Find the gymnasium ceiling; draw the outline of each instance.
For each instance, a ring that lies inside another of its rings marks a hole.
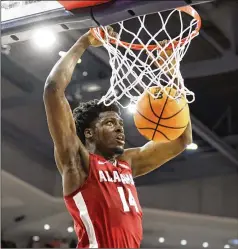
[[[181,155],[155,172],[138,179],[138,184],[152,184],[160,182],[187,179],[236,172],[238,165],[237,149],[238,143],[238,121],[237,102],[238,86],[237,82],[238,74],[238,32],[236,23],[238,23],[238,2],[226,1],[219,1],[195,6],[202,16],[203,26],[200,36],[194,40],[182,63],[182,70],[187,87],[194,91],[196,95],[196,101],[190,106],[191,110],[195,141],[199,146],[198,151],[186,151]],[[45,80],[51,69],[59,58],[58,51],[67,51],[86,30],[78,29],[57,33],[57,44],[50,49],[43,51],[36,49],[29,40],[10,44],[11,50],[7,53],[6,48],[2,47],[2,133],[3,169],[38,188],[53,195],[61,195],[60,191],[52,191],[55,187],[54,182],[56,171],[53,156],[53,148],[47,127],[42,98],[43,89]],[[80,101],[85,101],[95,98],[99,98],[107,90],[110,74],[110,69],[107,52],[102,48],[89,48],[83,56],[81,64],[77,65],[71,82],[67,90],[67,97],[73,107]],[[140,136],[134,126],[131,113],[123,112],[127,141],[127,147],[141,146],[147,141]],[[99,91],[90,91],[93,86],[99,86]],[[49,179],[47,184],[43,183],[45,178]]]

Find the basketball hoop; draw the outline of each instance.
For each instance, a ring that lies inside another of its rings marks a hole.
[[[151,95],[149,88],[153,86],[158,86],[162,90],[166,92],[170,98],[176,99],[182,96],[190,103],[194,101],[195,97],[194,93],[185,87],[183,78],[180,71],[180,63],[182,59],[187,51],[192,39],[198,35],[201,27],[201,19],[197,11],[190,6],[187,6],[174,9],[165,19],[160,12],[154,14],[161,21],[161,29],[151,32],[149,27],[146,22],[150,15],[145,15],[136,17],[127,21],[122,21],[116,24],[118,28],[117,32],[119,36],[115,37],[110,35],[107,27],[102,27],[92,28],[91,31],[95,37],[101,41],[109,54],[109,62],[112,68],[112,75],[110,81],[110,86],[108,92],[102,97],[100,101],[107,105],[117,102],[124,108],[131,104],[135,104],[143,92],[146,91]],[[167,27],[169,21],[176,12],[180,24],[180,29],[177,34],[173,39]],[[126,28],[126,23],[132,20],[139,22],[139,28],[134,32]],[[183,12],[193,17],[186,28],[182,16]],[[177,92],[176,96],[170,96],[166,89],[171,88],[175,88]],[[121,100],[123,98],[130,100],[124,105]],[[130,37],[129,42],[122,41],[124,37]],[[142,40],[146,36],[148,40]],[[160,39],[163,33],[164,38]],[[159,93],[156,96],[152,95],[155,99]]]

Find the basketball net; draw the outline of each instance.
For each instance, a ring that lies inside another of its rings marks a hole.
[[[109,56],[109,62],[112,69],[112,74],[110,80],[110,87],[106,94],[101,98],[100,102],[109,105],[116,102],[124,108],[131,104],[135,104],[142,93],[146,90],[154,99],[161,93],[159,92],[154,95],[148,90],[151,86],[157,86],[168,94],[170,98],[176,99],[182,96],[186,98],[189,104],[195,100],[195,94],[186,87],[185,87],[183,78],[180,71],[180,63],[182,59],[187,51],[192,39],[198,35],[201,24],[201,20],[197,12],[190,6],[186,6],[174,10],[169,14],[167,18],[163,18],[160,12],[157,13],[161,23],[161,28],[152,34],[147,28],[146,22],[148,15],[136,17],[140,24],[139,29],[135,32],[127,29],[124,25],[125,21],[118,22],[119,28],[117,37],[113,37],[110,33],[108,27],[99,27],[91,29],[94,36],[101,41],[108,52]],[[180,33],[175,37],[171,37],[167,29],[167,24],[169,20],[176,12],[178,14],[180,23]],[[189,24],[184,27],[182,12],[185,12],[193,17]],[[177,90],[176,96],[170,96],[166,90],[172,87]],[[131,42],[125,42],[120,39],[125,35],[132,37]],[[142,32],[150,37],[145,44],[142,40],[141,36]],[[161,33],[165,34],[167,38],[162,41],[158,38]],[[126,104],[122,104],[121,98],[127,98]]]

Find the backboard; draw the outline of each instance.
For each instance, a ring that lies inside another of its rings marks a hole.
[[[2,36],[2,44],[9,44],[30,39],[32,34],[32,30],[38,27],[46,26],[51,28],[55,32],[60,32],[75,29],[82,29],[94,27],[101,25],[105,26],[140,15],[168,10],[187,5],[187,1],[183,0],[152,1],[132,0],[125,1],[113,0],[103,0],[98,2],[102,3],[96,5],[91,3],[96,1],[76,1],[78,2],[75,6],[75,1],[2,1],[1,6],[2,20],[1,24]],[[209,2],[212,0],[194,0],[189,1],[191,5]],[[70,3],[74,3],[71,7],[61,4],[65,2]],[[89,7],[88,8],[86,2],[88,2]]]

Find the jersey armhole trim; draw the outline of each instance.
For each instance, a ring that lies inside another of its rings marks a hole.
[[[85,181],[82,186],[79,187],[74,191],[70,194],[68,195],[63,196],[63,197],[65,200],[70,199],[71,199],[77,194],[84,189],[84,188],[88,182],[91,177],[92,171],[93,158],[93,154],[89,153],[90,158],[89,159],[89,172],[87,177]]]

